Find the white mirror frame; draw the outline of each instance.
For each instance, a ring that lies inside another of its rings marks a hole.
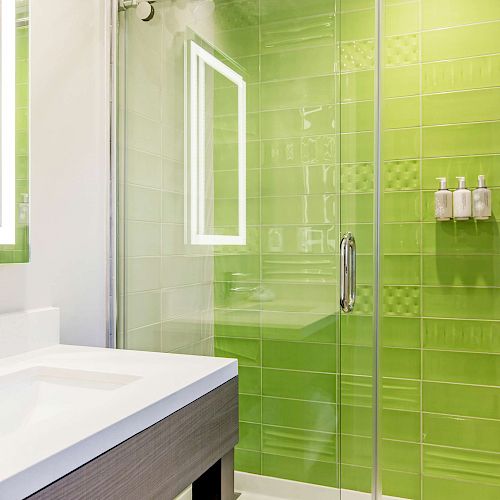
[[[190,222],[191,244],[196,245],[246,245],[246,84],[243,77],[193,41],[190,41],[190,124],[189,128],[190,150]],[[205,66],[209,66],[235,84],[238,89],[238,235],[218,235],[205,233],[205,201],[204,197],[206,168],[205,163]]]
[[[0,92],[1,96],[0,101],[0,127],[1,135],[0,146],[1,150],[0,159],[0,197],[0,244],[6,245],[15,244],[15,166],[16,156],[15,152],[16,142],[15,123],[16,117],[15,103],[16,97],[16,2],[12,0],[0,0],[1,31],[0,36],[1,52],[0,69],[1,81]]]

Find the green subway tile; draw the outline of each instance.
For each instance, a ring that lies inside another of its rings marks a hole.
[[[336,463],[336,435],[332,433],[310,431],[308,430],[294,429],[263,425],[263,442],[262,449],[263,453],[282,456],[286,456],[309,460],[318,460],[324,462]]]
[[[349,163],[372,162],[374,158],[374,136],[373,132],[358,132],[356,133],[351,133],[341,134],[341,151],[340,151],[342,163]]]
[[[340,399],[342,404],[356,406],[371,406],[373,402],[373,395],[372,376],[355,376],[342,374],[341,378]]]
[[[500,320],[500,295],[492,289],[483,288],[459,287],[449,288],[451,287],[440,286],[442,287],[425,287],[422,292],[423,296],[423,312],[424,316],[449,318],[480,319],[489,319]]]
[[[485,452],[476,450],[465,450],[454,448],[447,448],[429,445],[424,445],[423,450],[423,472],[425,476],[434,476],[443,478],[447,478],[450,483],[456,480],[475,483],[477,487],[484,483],[497,486],[500,486],[500,477],[498,473],[500,469],[500,455],[496,453]],[[474,494],[471,498],[484,498]],[[475,491],[479,493],[480,489]]]
[[[340,475],[341,487],[344,489],[368,493],[371,492],[372,482],[372,470],[368,467],[362,467],[342,464]]]
[[[369,437],[373,435],[373,411],[371,407],[359,406],[352,406],[343,404],[340,409],[340,428],[342,433],[352,435]]]
[[[500,256],[490,255],[480,256],[453,256],[437,255],[435,256],[427,255],[423,257],[423,285],[458,286],[500,286]]]
[[[260,354],[261,346],[259,340],[227,338],[215,338],[215,352],[216,356],[232,358],[238,359],[239,364],[243,366],[258,366],[260,363]]]
[[[406,97],[387,99],[384,100],[382,114],[382,125],[384,129],[393,129],[413,127],[418,127],[420,124],[420,97],[417,96],[413,97]]]
[[[472,7],[469,1],[465,0],[442,0],[438,1],[432,0],[422,0],[423,29],[442,28],[457,25],[462,25],[489,21],[500,20],[500,4],[495,0],[477,0]]]
[[[423,387],[423,411],[427,412],[484,418],[498,419],[500,414],[500,388],[465,385],[434,382],[424,382]]]
[[[372,317],[368,316],[358,316],[347,314],[341,316],[341,344],[361,346],[374,346],[374,335],[373,331],[374,327],[374,321]]]
[[[417,411],[411,411],[391,410],[383,410],[381,418],[381,436],[385,439],[418,442],[420,441],[420,424],[421,414]]]
[[[500,28],[500,22],[490,22],[492,23],[464,26],[443,30],[430,31],[422,33],[422,56],[424,62],[469,57],[492,54],[500,52],[500,37],[497,36]]]
[[[420,398],[421,386],[420,381],[384,378],[382,381],[382,406],[384,410],[388,409],[403,410],[418,412],[420,411]]]
[[[480,450],[499,453],[500,449],[500,420],[488,420],[477,418],[470,418],[462,416],[455,416],[428,414],[423,414],[423,434],[425,443],[442,446],[451,446],[460,448]]]
[[[267,396],[305,400],[335,403],[336,399],[336,376],[332,374],[300,372],[284,370],[263,369],[263,386],[262,390],[263,394]]]
[[[239,436],[240,436],[238,445],[241,449],[257,451],[261,451],[261,425],[259,424],[243,422],[240,421],[239,426]]]
[[[341,348],[341,373],[355,375],[372,375],[373,357],[373,347],[343,345]]]
[[[274,368],[298,370],[334,373],[336,364],[336,346],[331,344],[322,344],[295,342],[263,341],[263,366],[270,368]]]
[[[215,39],[215,44],[220,51],[227,54],[232,58],[254,55],[258,54],[259,50],[259,31],[258,26],[245,26],[241,28],[228,31],[222,31],[216,34]]]
[[[492,321],[441,319],[429,319],[425,318],[423,322],[423,348],[434,349],[472,351],[490,353],[500,353],[500,322]]]
[[[344,12],[342,15],[340,24],[341,30],[340,37],[342,41],[355,41],[370,38],[374,36],[375,24],[375,9],[366,9],[350,12]]]
[[[421,248],[421,225],[416,223],[402,223],[398,224],[395,223],[391,224],[384,224],[382,231],[382,248],[384,254],[398,254],[419,253]]]
[[[383,276],[382,280],[384,284],[389,285],[407,284],[412,285],[416,285],[420,284],[420,256],[390,255],[392,256],[384,256],[383,263]]]
[[[382,488],[383,494],[390,497],[401,498],[416,500],[420,500],[421,496],[421,478],[420,474],[415,474],[389,470],[382,470]]]
[[[357,71],[359,72],[345,73],[340,75],[340,84],[341,102],[348,102],[372,100],[373,102],[375,89],[374,84],[374,71]]]
[[[373,221],[373,207],[374,199],[372,194],[345,194],[341,196],[341,205],[342,209],[341,214],[342,224],[354,223],[369,223]]]
[[[383,439],[381,445],[381,453],[380,464],[383,469],[412,473],[420,473],[420,444],[388,440],[389,439]]]
[[[416,191],[410,192],[390,192],[384,194],[382,203],[383,207],[383,222],[412,222],[419,221],[421,217],[421,197],[420,192]]]
[[[384,316],[382,319],[381,336],[381,342],[384,347],[420,348],[420,318],[405,318]]]
[[[336,475],[336,466],[332,463],[310,460],[301,459],[276,455],[263,454],[262,459],[262,473],[268,476],[314,484],[333,487],[337,486]]]
[[[366,467],[371,467],[373,463],[373,439],[369,437],[356,436],[352,435],[342,435],[340,436],[341,442],[341,463],[351,465]]]
[[[275,398],[263,397],[263,411],[262,416],[264,424],[326,432],[336,432],[336,405],[327,403],[314,402]]]
[[[247,422],[252,422],[259,423],[261,420],[261,397],[256,395],[239,394],[239,416],[240,420]]]
[[[303,313],[299,312],[289,313],[263,311],[262,314],[262,335],[263,339],[272,340],[295,341],[330,343],[334,343],[336,339],[337,321],[336,316],[332,315],[327,316],[323,315],[313,315],[307,312]]]
[[[285,4],[279,0],[265,0],[267,1],[261,4],[260,20],[262,24],[265,24],[280,21],[284,19],[300,19],[306,16],[315,16],[323,14],[330,14],[334,12],[333,8],[334,4],[331,0],[310,0],[306,8],[301,0],[291,0]]]
[[[319,106],[329,104],[334,104],[334,93],[335,89],[333,76],[323,76],[311,78],[303,78],[277,82],[272,82],[261,84],[261,108],[263,111],[268,110],[275,110],[283,108],[295,108],[305,106]]]
[[[497,500],[500,496],[500,486],[475,482],[459,481],[456,479],[451,480],[448,478],[428,476],[423,476],[423,495],[426,500],[469,500],[475,498],[483,500]]]
[[[500,385],[500,356],[493,354],[485,354],[454,352],[436,351],[424,351],[423,358],[423,378],[427,381],[446,382],[498,386]]]
[[[386,4],[384,11],[384,32],[386,36],[397,35],[408,33],[413,33],[419,31],[419,2],[409,2],[405,3]]]
[[[365,102],[345,103],[342,104],[340,113],[341,117],[340,125],[342,133],[372,131],[374,127],[374,105],[373,101],[363,101]]]
[[[235,449],[235,469],[238,471],[256,474],[261,474],[261,453],[259,452],[240,449],[238,446]]]
[[[383,132],[382,143],[382,155],[384,160],[404,159],[409,158],[409,159],[418,158],[420,155],[420,128],[411,128],[409,129],[401,129],[387,130]]]
[[[488,87],[492,87],[500,85],[500,55],[495,55],[491,56],[483,56],[449,61],[445,61],[425,64],[422,67],[422,87],[424,93],[442,92],[484,88]]]
[[[420,350],[414,349],[388,348],[383,348],[381,353],[382,359],[381,366],[382,376],[385,377],[411,379],[419,379],[421,375],[421,369]]]
[[[382,90],[384,98],[399,97],[414,96],[420,94],[420,67],[416,65],[411,66],[405,66],[401,67],[385,68],[383,74],[384,81]]]
[[[240,393],[251,394],[261,394],[261,369],[259,368],[239,366],[238,368],[239,380],[239,389]]]
[[[455,186],[456,176],[465,176],[470,186],[473,187],[477,184],[478,175],[485,175],[488,187],[500,187],[500,156],[474,156],[454,158],[439,158],[427,159],[422,162],[422,189],[437,190],[438,184],[436,177],[446,177],[451,187]]]
[[[323,46],[296,50],[298,49],[262,55],[261,58],[261,77],[263,82],[275,80],[283,80],[303,77],[306,75],[310,77],[315,76],[332,75],[334,70],[335,56],[335,49],[330,46]]]
[[[430,95],[423,96],[422,102],[423,114],[423,125],[435,125],[472,122],[481,121],[492,121],[500,119],[500,88],[494,88],[492,89],[471,90]]]

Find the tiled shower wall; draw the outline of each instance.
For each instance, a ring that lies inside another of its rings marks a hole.
[[[383,305],[381,374],[383,378],[381,461],[384,493],[406,498],[431,500],[470,499],[492,500],[500,498],[500,237],[497,219],[500,210],[500,2],[493,0],[440,0],[386,1],[384,24],[383,111],[383,144],[382,257]],[[436,222],[433,217],[436,177],[447,177],[452,189],[457,185],[456,176],[465,176],[469,187],[477,186],[477,174],[485,174],[493,195],[493,217],[490,221]]]

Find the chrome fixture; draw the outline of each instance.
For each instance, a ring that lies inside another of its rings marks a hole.
[[[341,267],[340,282],[340,304],[343,312],[347,313],[351,312],[354,308],[356,300],[356,245],[354,236],[349,232],[343,236],[340,247],[340,263]]]
[[[148,0],[150,1],[142,0],[119,0],[119,10],[122,11],[135,7],[136,9],[136,14],[139,19],[146,22],[152,20],[154,16],[155,12],[153,5],[155,2],[155,0]]]

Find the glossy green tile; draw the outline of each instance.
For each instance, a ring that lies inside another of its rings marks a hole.
[[[420,68],[416,65],[411,66],[405,66],[401,67],[385,68],[383,72],[384,81],[382,90],[384,98],[415,96],[420,94]]]
[[[341,441],[341,463],[344,464],[366,467],[371,467],[373,462],[373,439],[369,437],[356,436],[352,435],[346,435],[342,434],[340,437]]]
[[[239,389],[240,393],[251,394],[261,394],[261,368],[250,367],[240,366],[238,368],[239,380],[238,378],[239,385]]]
[[[424,351],[423,358],[423,378],[427,381],[435,381],[461,383],[466,384],[500,386],[500,357],[495,354],[485,354],[454,352],[436,351]]]
[[[382,155],[384,160],[389,160],[410,158],[411,159],[420,157],[420,128],[411,128],[409,129],[401,129],[387,130],[383,132],[382,141]]]
[[[382,490],[384,495],[399,498],[403,498],[415,500],[420,500],[421,496],[421,479],[420,474],[407,473],[389,470],[382,470]]]
[[[336,366],[336,346],[331,344],[325,344],[294,342],[289,342],[269,341],[265,340],[262,347],[263,353],[263,365],[267,368],[274,368],[334,373]]]
[[[386,348],[382,348],[382,363],[381,368],[383,377],[414,379],[419,379],[421,372],[420,350],[416,349]]]
[[[341,467],[340,479],[342,488],[355,491],[371,493],[372,481],[372,472],[370,467],[362,467],[342,464]]]
[[[420,444],[388,440],[389,439],[383,439],[381,445],[381,466],[385,469],[413,473],[420,473]]]
[[[239,364],[243,366],[259,366],[261,360],[260,356],[261,344],[259,340],[227,338],[215,338],[215,352],[216,356],[234,358],[238,359]]]
[[[420,400],[421,386],[420,381],[388,378],[384,378],[382,381],[382,409],[387,410],[391,409],[398,410],[403,410],[415,412],[419,412],[421,408]]]
[[[346,345],[365,346],[369,347],[374,345],[373,318],[369,316],[360,316],[345,314],[347,315],[341,315],[341,344]]]
[[[419,253],[421,248],[421,226],[417,223],[392,223],[388,224],[384,224],[382,231],[382,247],[384,254],[402,254]]]
[[[425,287],[422,292],[423,308],[423,312],[424,316],[435,317],[473,319],[471,318],[500,320],[500,296],[491,289],[484,288],[458,287],[453,288],[442,286],[440,287]],[[451,296],[454,300],[449,300]]]
[[[247,450],[260,451],[261,449],[261,425],[259,424],[243,422],[240,421],[239,426],[239,442],[238,444],[239,448]]]
[[[340,25],[341,29],[340,37],[342,41],[353,41],[370,38],[374,36],[375,22],[375,9],[365,9],[349,12],[344,12],[342,16]]]
[[[373,351],[372,347],[343,345],[341,348],[341,374],[360,375],[372,375],[373,357]]]
[[[337,485],[336,476],[336,466],[332,463],[281,456],[277,455],[263,454],[262,459],[262,474],[269,476],[326,486],[334,487]]]
[[[435,382],[424,382],[423,387],[423,411],[427,412],[463,416],[467,416],[483,418],[498,419],[500,415],[500,388],[490,387],[486,387]]]
[[[480,482],[475,482],[459,481],[456,479],[451,480],[447,478],[427,476],[423,476],[423,495],[426,500],[468,500],[472,498],[477,498],[483,500],[497,500],[500,496],[500,486],[497,486]]]
[[[424,442],[429,444],[487,451],[499,453],[500,449],[500,420],[494,420],[453,416],[429,414],[423,414],[423,430]]]
[[[299,458],[303,459],[334,463],[336,462],[336,435],[332,433],[320,432],[263,425],[263,453]]]
[[[417,191],[412,191],[410,192],[391,192],[385,193],[382,208],[383,212],[382,215],[384,223],[395,222],[413,222],[421,220],[421,194]]]
[[[336,376],[332,374],[299,372],[295,371],[270,369],[263,369],[263,394],[267,396],[334,403],[336,400]]]
[[[373,435],[373,410],[371,407],[361,406],[352,406],[343,404],[340,408],[340,428],[342,433],[357,436],[362,436],[369,437]]]
[[[419,411],[407,411],[387,409],[388,410],[383,410],[381,417],[381,436],[385,439],[418,442],[420,441],[420,425],[421,415]]]
[[[386,36],[397,35],[407,33],[413,33],[419,31],[419,2],[412,1],[414,2],[396,3],[385,5],[384,14],[384,32]]]
[[[375,169],[373,163],[357,163],[352,164],[343,164],[340,169],[340,185],[342,194],[355,193],[365,193],[365,194],[373,192],[374,188]]]
[[[382,125],[384,129],[396,129],[401,128],[416,127],[420,125],[420,96],[413,96],[411,97],[403,97],[399,98],[385,99],[383,103],[382,116]]]
[[[371,407],[373,400],[373,393],[372,376],[363,376],[349,375],[341,374],[341,380],[340,399],[341,403],[347,405]]]
[[[387,316],[415,317],[420,315],[420,306],[421,302],[420,297],[420,288],[416,286],[405,286],[384,286],[383,291],[383,313]]]
[[[358,132],[356,133],[351,133],[341,134],[341,151],[340,151],[342,163],[349,163],[372,162],[374,157],[374,136],[373,132]]]
[[[385,256],[383,262],[383,284],[390,285],[396,285],[403,284],[416,285],[420,284],[420,256],[390,255],[392,256]]]
[[[403,318],[386,316],[382,318],[381,338],[381,342],[384,347],[420,348],[420,318]]]
[[[217,29],[221,31],[226,30],[230,30],[259,24],[259,4],[258,0],[232,0],[229,2],[215,4],[215,20]]]
[[[325,194],[326,195],[312,195],[264,198],[262,200],[262,223],[267,225],[270,224],[316,224],[335,223],[337,219],[338,207],[338,201],[337,196]]]
[[[422,33],[422,57],[423,62],[469,57],[492,54],[500,52],[500,39],[497,35],[499,31],[500,22],[492,22],[490,23],[464,26],[443,30],[430,31]]]
[[[340,112],[341,120],[340,125],[342,132],[346,133],[357,132],[372,131],[374,127],[374,103],[370,99],[369,101],[349,103],[342,103]]]
[[[263,423],[271,425],[334,433],[336,429],[336,408],[335,404],[315,402],[284,399],[279,398],[263,397]]]
[[[340,83],[341,87],[340,89],[341,97],[340,95],[341,102],[349,102],[373,100],[375,91],[374,82],[374,71],[357,71],[359,72],[346,73],[340,74]]]
[[[447,319],[435,319],[425,318],[423,321],[423,347],[430,349],[456,350],[491,353],[500,353],[500,323],[496,321],[463,320]]]
[[[261,474],[261,453],[259,452],[241,449],[237,446],[235,449],[235,470],[255,474]]]
[[[257,395],[239,394],[239,417],[241,421],[259,423],[261,420],[261,397]]]
[[[446,448],[429,445],[423,445],[423,473],[427,476],[434,476],[445,478],[450,482],[454,482],[454,480],[472,482],[476,487],[486,483],[491,485],[500,486],[500,479],[498,472],[500,465],[500,455],[496,453],[485,452],[476,450],[464,450],[456,448]],[[471,498],[483,498],[474,496]]]
[[[443,28],[448,26],[463,25],[491,21],[500,20],[500,5],[494,0],[479,0],[475,2],[473,8],[468,0],[442,0],[438,1],[430,0],[422,0],[423,29]]]
[[[342,207],[341,218],[342,223],[345,224],[352,222],[360,223],[361,222],[369,223],[373,221],[373,194],[345,194],[340,196],[340,203]]]
[[[426,95],[422,97],[423,120],[423,126],[484,121],[492,121],[500,119],[500,89],[496,88],[491,89],[471,90],[430,95]]]
[[[259,52],[259,31],[258,26],[245,26],[237,29],[221,31],[215,35],[215,46],[222,52],[227,54],[232,58],[241,57],[258,54]]]

